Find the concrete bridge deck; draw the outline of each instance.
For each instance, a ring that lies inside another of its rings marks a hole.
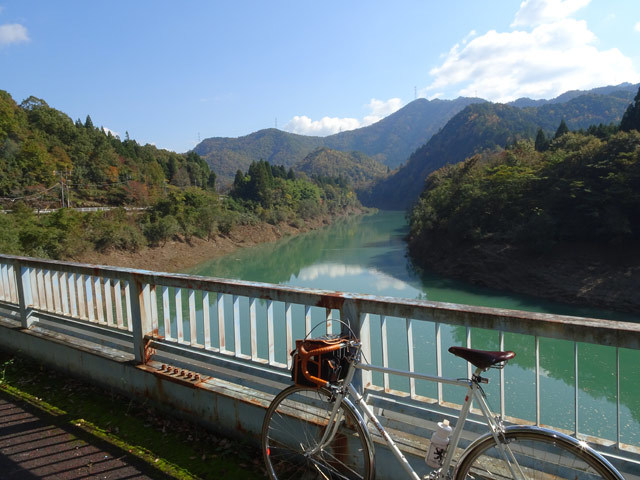
[[[94,436],[77,426],[72,425],[43,411],[0,390],[0,480],[73,479],[144,480],[173,478],[118,447]]]

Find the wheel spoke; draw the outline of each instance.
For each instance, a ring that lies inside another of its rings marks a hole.
[[[263,427],[263,454],[270,478],[281,480],[287,478],[293,479],[352,480],[367,480],[374,477],[367,435],[357,421],[350,405],[346,402],[342,403],[332,423],[328,422],[335,403],[330,393],[322,389],[295,386],[285,390],[276,397],[267,411]],[[328,428],[332,435],[319,444]]]
[[[549,430],[525,427],[517,427],[505,432],[506,442],[498,447],[491,436],[480,442],[469,452],[465,452],[456,471],[456,479],[484,479],[497,480],[518,478],[548,480],[564,479],[579,480],[594,480],[604,478],[611,480],[618,478],[606,461],[590,449],[586,449],[573,439],[559,434],[552,434]]]

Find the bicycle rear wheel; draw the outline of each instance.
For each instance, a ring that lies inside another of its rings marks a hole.
[[[573,438],[551,430],[535,427],[508,427],[504,435],[505,442],[498,446],[490,433],[479,439],[464,452],[454,474],[454,479],[489,479],[493,480],[519,478],[552,480],[559,479],[594,479],[623,480],[623,478],[608,461],[585,444]],[[512,467],[505,461],[501,452],[501,446],[512,453],[517,462],[510,461]],[[515,477],[512,470],[516,472]]]
[[[262,431],[262,449],[266,467],[270,478],[275,480],[296,479],[321,479],[368,480],[374,477],[372,451],[368,434],[363,428],[357,415],[349,403],[343,401],[337,416],[338,427],[334,436],[320,448],[316,448],[328,426],[330,416],[334,403],[328,390],[321,388],[313,388],[294,385],[284,390],[274,398],[265,415]]]

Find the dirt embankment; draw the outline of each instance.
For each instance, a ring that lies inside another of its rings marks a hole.
[[[179,272],[214,258],[228,254],[236,249],[276,241],[282,237],[295,235],[326,226],[333,221],[332,217],[327,216],[308,221],[301,227],[297,227],[284,223],[273,225],[265,223],[256,225],[236,225],[228,235],[217,234],[208,240],[192,237],[189,241],[181,240],[168,241],[165,245],[157,247],[145,247],[135,252],[118,250],[112,250],[105,252],[89,252],[69,260],[85,263],[116,266],[166,272]],[[365,212],[353,211],[345,214],[357,214]]]
[[[422,255],[421,262],[424,267],[446,275],[462,279],[478,285],[540,297],[561,302],[640,314],[640,247],[636,245],[613,245],[607,248],[584,244],[559,245],[552,252],[537,254],[522,251],[508,245],[492,244],[483,244],[465,248],[447,249],[432,247]]]

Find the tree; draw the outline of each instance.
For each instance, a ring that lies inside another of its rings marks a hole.
[[[623,115],[620,125],[620,130],[628,132],[634,130],[640,131],[640,87],[635,97],[633,102],[629,106]]]
[[[212,190],[216,189],[215,188],[215,184],[217,176],[216,176],[215,172],[211,171],[210,172],[207,181],[207,187]]]
[[[541,152],[545,151],[548,149],[549,143],[542,129],[543,128],[539,128],[536,136],[535,143],[535,150]]]
[[[90,116],[88,114],[87,116],[84,125],[86,129],[91,130],[95,129],[94,128],[94,126]]]
[[[563,118],[560,123],[556,132],[554,136],[554,140],[569,132],[569,129],[564,119],[565,118]]]

